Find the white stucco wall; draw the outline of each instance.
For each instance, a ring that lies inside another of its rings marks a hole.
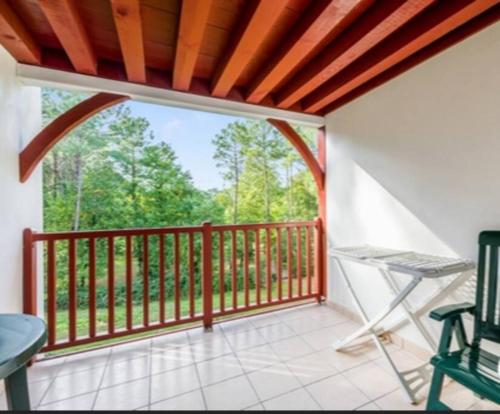
[[[15,79],[15,60],[0,46],[0,313],[22,311],[22,232],[25,227],[42,230],[42,184],[41,167],[36,171],[26,184],[19,183],[19,176],[18,155],[26,143],[39,131],[41,124],[41,96],[39,88],[22,86]]]
[[[440,255],[476,258],[477,234],[484,229],[500,229],[500,40],[500,24],[490,27],[327,116],[327,141],[328,171],[327,175],[328,241],[331,246],[370,244]],[[378,274],[372,270],[355,265],[349,268],[363,299],[372,313],[387,301],[388,292]],[[354,309],[336,269],[329,260],[329,300]],[[439,286],[428,282],[412,301],[417,302]],[[412,329],[404,328],[400,334],[423,345],[421,338]],[[439,332],[440,326],[432,325],[433,332]]]

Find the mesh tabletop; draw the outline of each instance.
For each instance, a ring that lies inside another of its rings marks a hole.
[[[393,257],[388,257],[375,259],[375,261],[383,263],[394,271],[408,273],[419,273],[425,276],[430,277],[441,274],[449,274],[462,272],[474,268],[474,263],[472,260],[461,258],[450,258],[438,256],[423,254],[413,252],[409,252],[404,254]]]
[[[364,246],[356,246],[337,248],[332,249],[331,252],[334,255],[339,255],[346,256],[359,259],[369,259],[386,257],[391,256],[400,255],[405,253],[405,251],[398,250],[371,246],[366,245]]]
[[[416,276],[427,277],[439,277],[462,272],[473,269],[475,265],[473,261],[465,258],[451,258],[418,253],[411,251],[406,251],[366,245],[361,246],[356,246],[335,248],[330,250],[330,254],[336,257],[348,260],[352,260],[399,273],[404,273]]]

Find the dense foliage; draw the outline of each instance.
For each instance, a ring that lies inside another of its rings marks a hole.
[[[315,190],[311,175],[294,149],[277,131],[264,121],[240,121],[229,124],[212,139],[215,149],[214,161],[224,180],[225,188],[207,191],[196,188],[190,175],[180,164],[172,148],[160,137],[154,136],[147,119],[135,116],[126,105],[120,105],[98,114],[73,131],[47,155],[44,161],[44,231],[82,230],[189,225],[198,225],[205,221],[220,223],[267,222],[313,219],[317,212]],[[85,95],[53,90],[43,90],[43,119],[46,124],[83,99]],[[80,242],[77,249],[78,254],[79,306],[85,306],[87,302],[87,245]],[[106,244],[97,244],[98,306],[106,307]],[[57,287],[58,308],[66,308],[67,300],[66,248],[58,248],[57,262],[60,262]],[[116,240],[116,301],[118,305],[124,301],[123,264],[124,240]],[[134,253],[134,268],[138,277],[134,279],[134,301],[139,302],[142,296],[142,244],[138,241]],[[152,260],[149,267],[150,293],[152,300],[158,297],[158,260]],[[315,132],[303,128],[300,132],[313,147]],[[187,276],[183,270],[181,281],[183,296],[187,289]],[[157,255],[157,243],[151,242],[150,256]],[[173,296],[173,285],[166,288],[168,297]],[[195,264],[199,278],[199,257]]]

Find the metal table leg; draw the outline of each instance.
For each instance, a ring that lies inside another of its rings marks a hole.
[[[391,305],[391,310],[384,310],[384,315],[380,314],[378,316],[379,320],[375,320],[370,321],[359,299],[355,293],[353,288],[340,260],[336,259],[336,263],[338,264],[340,271],[357,308],[365,324],[363,328],[357,331],[345,340],[341,341],[341,346],[334,345],[334,349],[338,351],[348,343],[370,332],[370,334],[380,352],[389,364],[401,386],[412,403],[417,403],[417,399],[410,385],[400,373],[391,358],[374,329],[374,326],[395,308],[400,303],[396,303],[394,307],[392,302]],[[404,289],[402,297],[403,299],[409,294],[420,281],[421,280],[415,279]]]
[[[430,347],[432,351],[437,352],[437,345],[432,336],[420,320],[411,309],[406,299],[405,299],[400,302],[407,317],[414,325],[418,330],[424,338]],[[399,291],[394,275],[389,271],[379,269],[390,290],[391,290],[393,294],[398,295]]]
[[[334,347],[337,351],[341,349],[358,338],[364,335],[378,324],[398,306],[413,290],[421,282],[421,278],[414,277],[406,287],[391,301],[389,305],[370,320],[366,320],[364,326],[346,338],[335,343]],[[355,293],[343,266],[340,261],[341,260],[336,259],[341,274],[347,286],[350,293],[354,300],[359,312],[364,314],[365,313],[356,294]]]
[[[418,306],[416,308],[413,312],[415,317],[419,318],[428,313],[432,309],[438,305],[441,301],[450,295],[460,287],[474,272],[473,270],[460,273],[450,284],[443,289],[438,292]],[[408,320],[402,316],[385,329],[388,330],[395,330],[401,327]]]

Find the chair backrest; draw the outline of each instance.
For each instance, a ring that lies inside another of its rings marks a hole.
[[[479,236],[479,253],[477,277],[476,298],[476,307],[474,331],[474,344],[478,345],[481,339],[485,339],[500,343],[500,305],[498,277],[499,269],[499,261],[500,231],[482,231]]]

